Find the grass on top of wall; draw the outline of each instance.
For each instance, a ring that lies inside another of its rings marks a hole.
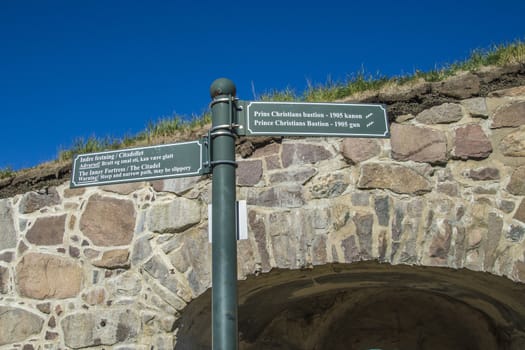
[[[434,82],[441,81],[462,71],[475,71],[484,66],[503,66],[518,63],[525,63],[525,42],[517,41],[510,44],[493,46],[491,49],[483,50],[482,49],[474,50],[466,60],[456,62],[425,72],[417,71],[412,74],[395,77],[388,77],[378,74],[374,76],[361,71],[342,82],[336,82],[328,81],[327,83],[314,86],[309,86],[307,90],[303,93],[302,100],[310,102],[323,101],[331,101],[344,98],[360,92],[371,91],[377,91],[387,84],[395,84],[400,85],[421,79],[428,82]],[[290,95],[287,91],[286,95]],[[267,99],[271,99],[270,95]]]
[[[86,139],[82,138],[75,139],[71,148],[59,151],[58,161],[67,161],[72,159],[76,154],[80,154],[127,148],[161,143],[183,132],[201,129],[206,125],[211,122],[211,113],[207,113],[198,117],[195,116],[189,120],[179,116],[167,117],[159,118],[156,122],[150,121],[147,125],[145,130],[133,136],[127,135],[121,138],[117,138],[110,136],[102,137],[92,136]]]
[[[0,170],[0,179],[8,178],[15,174],[15,171],[9,166],[6,167],[1,169]]]
[[[328,102],[344,98],[360,92],[377,91],[388,84],[400,85],[421,79],[430,82],[440,81],[461,71],[474,71],[485,66],[503,66],[516,63],[525,63],[525,43],[519,40],[509,44],[496,45],[488,49],[482,49],[474,50],[467,59],[442,66],[426,72],[418,71],[404,76],[389,77],[378,74],[374,75],[368,74],[363,70],[352,75],[343,81],[333,81],[329,79],[325,83],[316,85],[309,83],[307,89],[299,95],[292,89],[269,91],[256,98],[265,101],[294,101],[317,102]],[[177,115],[161,118],[156,121],[148,123],[144,130],[135,135],[129,135],[119,138],[111,136],[102,137],[92,136],[86,139],[82,138],[75,139],[71,147],[59,151],[57,161],[69,161],[77,154],[103,151],[163,143],[185,132],[196,131],[211,123],[211,114],[207,112],[200,116],[193,116],[190,120]],[[10,166],[0,170],[0,179],[11,176],[15,173]]]

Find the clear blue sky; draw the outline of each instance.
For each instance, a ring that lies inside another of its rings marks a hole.
[[[34,166],[41,162],[55,159],[60,149],[70,147],[76,137],[133,135],[144,129],[148,122],[175,114],[199,115],[208,108],[210,82],[219,77],[227,77],[235,81],[240,99],[251,100],[257,94],[289,87],[301,94],[309,83],[324,83],[329,76],[334,80],[343,80],[364,68],[368,72],[393,76],[425,70],[468,57],[473,49],[525,39],[525,0],[483,1],[331,1],[221,1],[47,0],[0,0],[0,117],[2,133],[0,139],[0,168],[11,167],[15,169]]]

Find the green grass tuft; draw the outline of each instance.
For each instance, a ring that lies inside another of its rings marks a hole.
[[[207,112],[200,116],[194,116],[190,119],[185,119],[180,116],[166,117],[158,119],[156,122],[150,121],[146,126],[145,130],[135,135],[126,135],[121,139],[109,136],[102,138],[92,136],[86,139],[82,138],[75,139],[71,148],[60,150],[58,156],[58,161],[67,161],[72,159],[76,154],[80,154],[134,147],[143,144],[152,144],[160,140],[164,140],[184,131],[196,130],[205,126],[206,124],[211,123],[211,113]]]
[[[8,178],[14,175],[15,173],[15,171],[9,166],[6,167],[1,169],[0,170],[0,179]]]
[[[479,49],[473,50],[468,58],[462,61],[458,61],[427,72],[416,72],[413,77],[416,78],[422,78],[428,81],[440,81],[461,71],[468,71],[473,72],[485,66],[503,66],[511,64],[525,64],[525,43],[518,40],[509,44],[494,45],[489,49]]]
[[[121,148],[125,145],[131,145],[135,143],[134,139],[128,137],[124,138],[125,142],[121,140],[108,136],[103,138],[99,138],[95,136],[92,136],[86,139],[82,138],[75,139],[71,148],[67,150],[63,150],[59,152],[58,160],[63,161],[72,159],[75,154],[91,153],[95,152],[99,152],[107,150],[112,150]]]
[[[378,74],[375,76],[368,74],[363,69],[355,75],[348,78],[343,82],[335,82],[330,79],[329,78],[325,84],[315,85],[315,86],[308,82],[308,87],[303,96],[304,101],[311,102],[325,102],[332,101],[346,97],[359,92],[374,90],[378,90],[391,80],[384,76]]]
[[[269,92],[263,94],[258,98],[262,101],[269,101],[286,102],[290,102],[297,101],[298,97],[294,90],[290,88],[287,88],[283,91],[273,90]]]

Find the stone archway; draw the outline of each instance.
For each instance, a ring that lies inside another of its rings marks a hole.
[[[481,272],[445,268],[382,264],[375,262],[361,262],[350,264],[329,264],[310,270],[277,270],[239,282],[239,317],[240,349],[250,350],[261,349],[382,349],[427,350],[431,349],[516,350],[525,348],[525,285],[514,283],[508,279]],[[187,305],[179,322],[176,349],[210,349],[210,295],[209,291]]]

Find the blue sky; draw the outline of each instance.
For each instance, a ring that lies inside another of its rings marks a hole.
[[[415,70],[426,70],[468,57],[472,50],[525,39],[525,0],[499,1],[331,1],[202,1],[26,0],[0,0],[0,118],[2,129],[0,140],[0,169],[7,167],[15,169],[30,167],[57,157],[59,150],[70,147],[76,138],[133,135],[144,129],[148,122],[173,115],[201,115],[210,103],[209,86],[218,77],[228,77],[236,83],[239,99],[250,100],[265,92],[290,88],[301,94],[309,83],[317,84],[332,80],[343,80],[361,70],[391,76],[411,73]]]

